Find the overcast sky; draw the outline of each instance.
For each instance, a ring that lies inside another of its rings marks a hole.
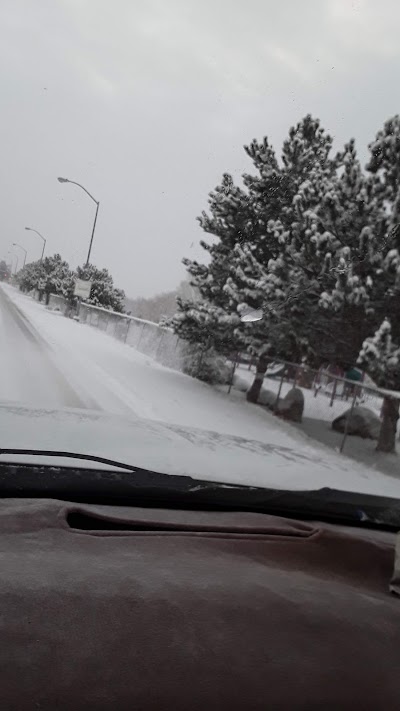
[[[202,234],[195,217],[207,206],[207,194],[219,182],[223,171],[238,176],[252,167],[242,148],[255,137],[269,136],[278,150],[288,128],[308,112],[318,116],[340,144],[353,135],[364,156],[367,144],[388,117],[400,111],[400,45],[398,41],[400,6],[393,0],[179,0],[4,0],[0,1],[1,125],[2,146],[0,170],[1,210],[0,259],[15,240],[25,247],[31,260],[40,257],[40,239],[23,228],[30,225],[48,238],[47,253],[60,252],[73,266],[85,262],[96,205],[77,187],[56,182],[59,175],[80,182],[101,202],[91,262],[109,268],[117,284],[130,296],[147,296],[174,288],[185,275],[182,256],[202,257],[198,244]]]

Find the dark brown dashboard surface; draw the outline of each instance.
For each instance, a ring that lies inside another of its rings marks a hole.
[[[376,709],[394,710],[400,708],[400,599],[390,594],[389,585],[393,570],[395,535],[284,519],[257,513],[202,512],[70,504],[53,500],[8,499],[0,502],[0,673],[1,707],[4,711],[127,710],[170,709],[174,711],[237,709]]]

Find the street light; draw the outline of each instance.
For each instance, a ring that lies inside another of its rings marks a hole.
[[[23,267],[25,267],[26,260],[27,254],[27,250],[21,246],[21,245],[17,243],[13,243],[13,246],[16,246],[20,248],[24,253],[24,260]]]
[[[43,241],[43,247],[41,256],[40,261],[44,260],[43,259],[46,243],[46,239],[35,229],[29,227],[25,227],[25,230],[35,232]]]
[[[96,209],[93,226],[90,243],[86,263],[85,267],[89,265],[90,257],[92,246],[95,230],[97,218],[99,207],[99,203],[89,192],[86,188],[79,183],[75,181],[70,180],[66,178],[58,177],[57,180],[61,183],[70,183],[76,185],[86,192],[87,194],[93,201],[96,205]]]

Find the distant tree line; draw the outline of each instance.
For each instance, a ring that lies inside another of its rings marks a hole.
[[[92,282],[90,296],[85,302],[97,306],[119,312],[124,312],[124,291],[114,287],[112,275],[105,269],[101,269],[91,264],[82,266],[78,266],[76,270],[71,270],[67,262],[58,253],[42,260],[29,263],[17,273],[16,278],[20,288],[27,292],[41,288],[46,295],[55,294],[62,296],[71,304],[74,300],[74,291],[76,279],[90,280]]]
[[[125,308],[131,312],[136,317],[151,321],[158,323],[171,316],[176,312],[178,297],[196,299],[196,291],[187,280],[181,282],[178,288],[172,291],[158,294],[152,297],[145,298],[141,297],[134,299],[125,297]]]

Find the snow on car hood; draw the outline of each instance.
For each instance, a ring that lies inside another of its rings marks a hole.
[[[113,415],[86,410],[56,410],[5,404],[0,406],[0,448],[40,449],[64,451],[100,456],[163,473],[192,476],[200,479],[286,489],[312,489],[326,487],[391,496],[400,498],[400,481],[362,466],[343,456],[338,455],[322,447],[315,447],[294,438],[292,447],[269,443],[203,430],[132,417]],[[54,459],[2,455],[0,461],[33,461],[37,464],[44,463],[57,464]],[[65,459],[63,464],[87,467],[91,464]]]

